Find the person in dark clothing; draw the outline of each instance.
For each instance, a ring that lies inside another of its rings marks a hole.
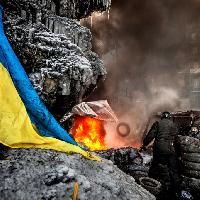
[[[200,139],[200,132],[199,125],[197,124],[193,124],[191,127],[190,131],[189,132],[188,136],[193,137],[199,139]]]
[[[145,149],[153,140],[155,140],[153,146],[153,159],[149,172],[149,176],[155,179],[158,179],[156,173],[158,174],[159,173],[157,169],[159,168],[159,165],[165,165],[167,168],[169,173],[170,179],[170,183],[174,193],[178,194],[179,192],[179,180],[180,180],[178,171],[177,158],[175,148],[175,140],[178,133],[177,127],[176,126],[170,118],[171,118],[171,116],[169,112],[163,112],[161,118],[161,120],[154,123],[146,136],[143,141],[143,147],[141,148]]]

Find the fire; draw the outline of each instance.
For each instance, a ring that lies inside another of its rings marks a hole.
[[[104,139],[106,134],[102,121],[89,117],[83,116],[85,117],[80,116],[76,116],[75,120],[72,130],[71,128],[71,133],[74,137],[75,139],[78,143],[82,143],[87,146],[90,150],[103,150],[107,149]]]

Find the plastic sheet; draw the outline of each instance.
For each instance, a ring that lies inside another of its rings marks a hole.
[[[99,120],[112,122],[116,122],[118,121],[117,117],[114,112],[109,105],[107,101],[108,100],[98,100],[100,101],[87,102],[83,102],[73,107],[72,111],[67,115],[65,115],[61,121],[62,122],[66,120],[70,117],[74,115],[84,116],[88,116],[93,117]]]

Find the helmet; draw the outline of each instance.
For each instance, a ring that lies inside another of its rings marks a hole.
[[[161,119],[170,119],[171,117],[171,116],[170,112],[166,111],[161,114]]]

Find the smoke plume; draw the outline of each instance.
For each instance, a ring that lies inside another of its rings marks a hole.
[[[187,80],[188,64],[196,61],[193,55],[196,48],[191,47],[190,43],[197,36],[192,33],[199,29],[198,25],[200,21],[199,14],[200,0],[136,0],[112,0],[112,5],[109,13],[94,13],[91,18],[84,22],[90,27],[93,35],[93,46],[95,51],[100,54],[107,68],[108,74],[106,81],[100,85],[96,92],[92,95],[90,100],[107,99],[119,117],[120,121],[124,121],[130,124],[131,132],[128,137],[124,138],[118,136],[115,129],[116,125],[107,125],[107,140],[109,146],[133,146],[141,142],[142,133],[150,115],[157,111],[161,112],[166,110],[171,111],[175,111],[183,109],[190,109],[188,97],[188,84]]]

